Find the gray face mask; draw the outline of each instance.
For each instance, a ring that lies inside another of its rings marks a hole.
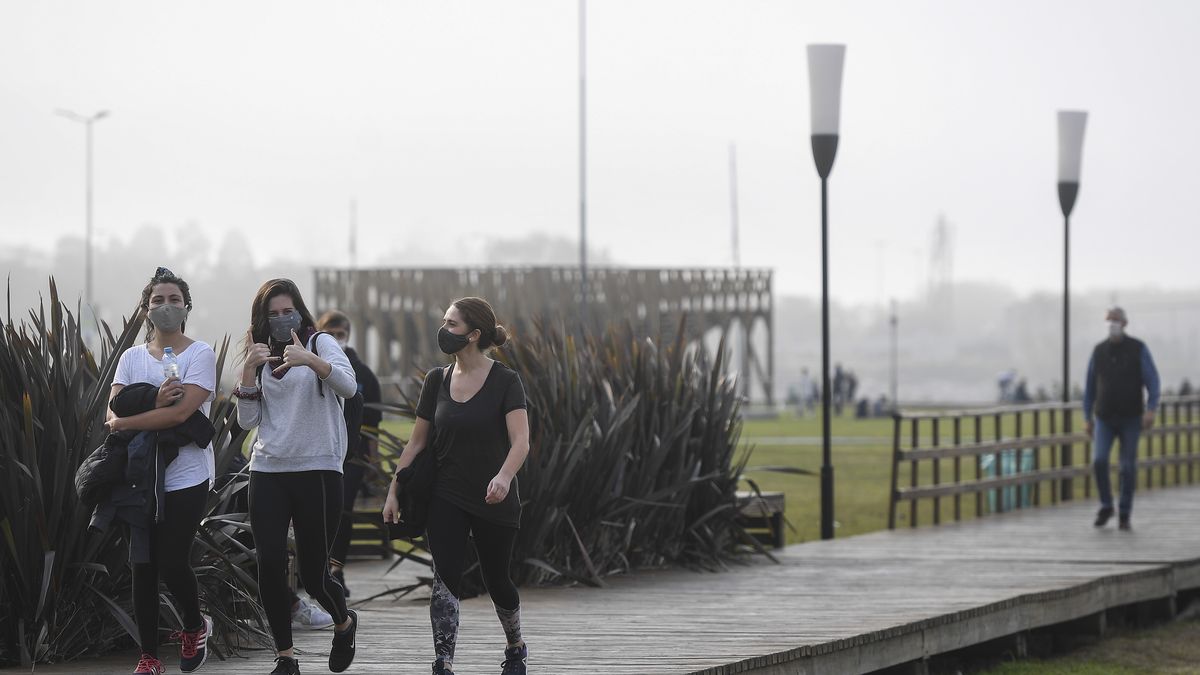
[[[188,310],[181,306],[170,304],[166,304],[151,309],[148,313],[148,317],[156,330],[162,333],[174,333],[179,331],[188,314]]]
[[[278,342],[291,342],[292,338],[291,331],[298,330],[302,322],[301,315],[297,312],[291,313],[276,317],[268,317],[271,337]]]

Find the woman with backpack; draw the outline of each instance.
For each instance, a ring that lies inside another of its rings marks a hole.
[[[180,670],[191,673],[203,665],[207,656],[206,641],[212,630],[212,619],[201,614],[196,577],[190,564],[190,549],[204,510],[215,471],[212,443],[180,445],[173,459],[163,459],[156,440],[149,440],[150,466],[156,469],[165,463],[165,472],[150,470],[155,485],[143,485],[144,494],[155,502],[153,515],[146,515],[142,505],[122,512],[145,517],[147,522],[129,526],[149,536],[145,539],[130,532],[134,616],[142,653],[134,674],[164,675],[165,666],[158,657],[159,579],[166,583],[182,613],[183,629],[174,635],[181,641]],[[147,312],[145,344],[131,347],[120,356],[111,388],[110,401],[118,399],[122,391],[147,384],[158,389],[148,388],[148,396],[153,395],[152,410],[120,418],[110,409],[105,425],[113,434],[168,431],[186,423],[198,410],[206,417],[216,389],[216,356],[211,346],[183,334],[193,302],[188,283],[161,266],[141,292],[140,308]]]
[[[441,351],[454,356],[454,364],[431,370],[425,378],[410,439],[397,462],[397,475],[390,486],[383,513],[384,522],[399,522],[398,487],[413,474],[412,462],[423,451],[435,452],[436,470],[424,536],[434,561],[435,579],[429,603],[435,652],[433,675],[451,675],[459,625],[461,589],[469,536],[474,539],[483,579],[507,639],[502,675],[525,675],[527,648],[522,637],[519,593],[510,576],[510,562],[520,522],[521,507],[516,476],[529,451],[529,432],[525,391],[518,373],[487,356],[488,351],[508,341],[507,331],[497,323],[493,308],[482,298],[470,297],[456,300],[447,310],[437,339]]]
[[[242,373],[237,390],[239,426],[259,429],[251,450],[249,496],[250,521],[255,540],[261,602],[268,618],[277,653],[274,674],[298,675],[300,670],[292,648],[291,597],[287,577],[287,543],[289,523],[294,530],[299,573],[306,590],[334,619],[335,627],[328,668],[335,673],[345,671],[354,659],[357,612],[347,609],[343,590],[329,573],[328,553],[339,524],[342,506],[342,464],[348,444],[341,400],[355,395],[358,387],[349,361],[333,336],[317,332],[311,315],[294,281],[278,278],[264,283],[253,300]]]

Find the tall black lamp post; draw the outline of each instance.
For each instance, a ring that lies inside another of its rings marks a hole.
[[[1058,128],[1058,177],[1057,188],[1060,205],[1064,220],[1064,264],[1062,394],[1062,403],[1068,403],[1071,397],[1069,357],[1070,339],[1069,311],[1070,305],[1069,285],[1070,239],[1070,218],[1079,190],[1083,141],[1087,117],[1087,113],[1083,111],[1059,111],[1057,116]],[[1061,449],[1061,466],[1067,467],[1072,466],[1072,445],[1066,442]],[[1064,501],[1073,498],[1073,479],[1067,478],[1061,482],[1061,496]],[[1070,434],[1072,430],[1072,413],[1064,411],[1064,432]]]
[[[821,539],[832,539],[834,535],[834,474],[831,457],[831,398],[829,330],[827,182],[836,154],[839,136],[840,99],[845,49],[845,45],[808,45],[807,52],[810,85],[811,141],[816,168],[821,181],[822,329],[822,394],[823,440],[821,479]]]

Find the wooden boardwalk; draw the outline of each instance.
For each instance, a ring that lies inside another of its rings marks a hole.
[[[1185,487],[1142,492],[1137,496],[1133,533],[1091,527],[1095,504],[1079,502],[935,528],[889,531],[832,541],[795,545],[780,553],[780,564],[757,562],[717,574],[682,571],[647,572],[614,579],[606,589],[574,588],[524,589],[524,621],[532,673],[614,673],[647,675],[663,673],[858,673],[906,662],[1039,627],[1097,614],[1107,608],[1174,596],[1175,592],[1200,587],[1200,487]],[[428,673],[432,650],[426,606],[417,600],[377,600],[362,606],[357,659],[350,673]],[[456,666],[457,674],[498,673],[503,637],[488,599],[466,600]],[[360,563],[350,568],[350,586],[358,597],[381,587],[403,583],[408,562],[384,579],[382,563]],[[129,673],[135,659],[126,654],[69,665],[38,667],[36,673]],[[303,673],[324,673],[329,631],[297,633]],[[208,662],[202,673],[268,673],[272,666],[268,652],[246,652],[246,658]],[[168,672],[176,672],[177,657],[167,646]]]

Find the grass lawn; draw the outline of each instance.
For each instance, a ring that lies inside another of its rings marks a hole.
[[[987,675],[1162,675],[1200,672],[1200,620],[1177,622],[1153,628],[1120,633],[1062,656],[1048,659],[1030,659],[1005,664],[982,672]]]
[[[744,421],[742,446],[753,448],[748,469],[758,466],[790,466],[812,471],[813,475],[795,475],[751,470],[744,475],[764,491],[785,492],[786,518],[796,530],[787,532],[789,544],[820,538],[820,510],[821,422],[819,414],[799,418],[789,414],[776,419]],[[851,444],[835,444],[831,450],[834,467],[835,526],[838,537],[886,528],[891,467],[892,420],[888,419],[859,420],[846,416],[833,419],[832,436],[856,440]],[[817,442],[785,442],[789,439],[816,439]]]

